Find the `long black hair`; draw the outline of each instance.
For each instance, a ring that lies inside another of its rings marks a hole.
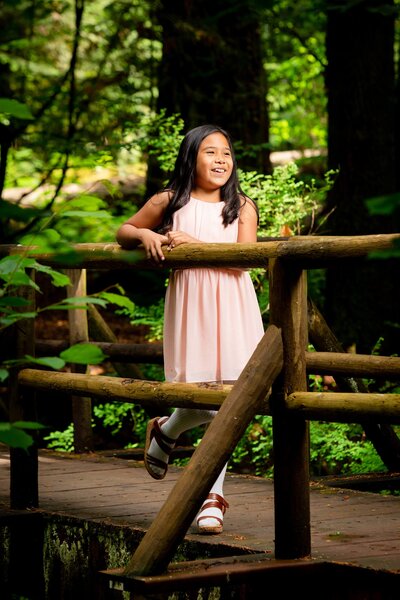
[[[207,124],[194,128],[187,132],[181,143],[171,178],[166,186],[164,191],[170,191],[172,195],[160,229],[165,232],[171,229],[173,213],[188,203],[195,181],[197,156],[201,142],[209,135],[215,133],[221,133],[228,141],[233,163],[233,168],[229,179],[221,188],[221,200],[225,203],[222,213],[224,227],[238,219],[240,208],[246,197],[240,187],[237,172],[237,165],[232,143],[229,133],[218,126]]]

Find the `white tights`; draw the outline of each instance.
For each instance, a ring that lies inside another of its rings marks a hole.
[[[200,425],[208,423],[213,419],[217,411],[211,410],[190,409],[182,408],[177,408],[168,419],[161,427],[162,432],[167,436],[176,440],[183,432]],[[164,462],[168,462],[168,456],[163,452],[153,438],[148,451],[151,456],[159,459]],[[223,496],[223,486],[227,465],[225,465],[222,470],[217,479],[210,490],[210,493],[215,493]],[[209,508],[205,513],[206,516],[210,516],[210,519],[204,519],[201,524],[206,526],[215,524],[215,520],[211,518],[213,515],[221,517],[220,511],[215,508]]]

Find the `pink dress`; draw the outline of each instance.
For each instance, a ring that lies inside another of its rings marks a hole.
[[[264,333],[264,329],[257,298],[251,278],[247,271],[212,268],[192,268],[194,269],[173,270],[170,275],[165,302],[164,327],[164,355],[165,377],[167,381],[186,382],[209,382],[236,381]],[[174,213],[172,229],[183,231],[203,242],[237,242],[238,220],[224,228],[221,215],[224,203],[209,203],[192,198],[186,205]]]

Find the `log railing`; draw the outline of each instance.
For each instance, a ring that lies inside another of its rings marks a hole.
[[[127,577],[157,573],[167,566],[216,476],[255,414],[271,414],[273,418],[274,454],[275,557],[286,559],[299,558],[311,555],[309,491],[309,457],[308,420],[315,419],[363,422],[368,425],[383,455],[391,456],[393,466],[400,465],[399,443],[389,424],[400,422],[400,396],[395,394],[366,394],[356,376],[377,376],[398,377],[400,373],[400,358],[345,354],[332,334],[324,332],[325,325],[307,299],[307,270],[350,258],[366,256],[369,252],[391,248],[399,234],[347,237],[323,237],[295,236],[289,239],[258,242],[254,244],[187,244],[166,254],[165,268],[212,267],[268,268],[270,281],[270,323],[264,336],[237,382],[232,386],[209,386],[141,381],[137,377],[124,374],[119,378],[89,376],[83,373],[57,373],[25,368],[19,372],[19,391],[11,393],[12,413],[21,416],[26,405],[25,394],[34,390],[55,390],[67,392],[77,398],[97,397],[136,402],[151,408],[155,402],[169,408],[176,406],[220,408],[203,439],[156,519],[138,547],[125,571]],[[152,268],[141,250],[124,251],[116,244],[77,244],[75,248],[80,268],[103,269],[135,269]],[[307,372],[337,374],[346,392],[321,394],[307,392]],[[125,362],[138,356],[139,349],[134,346],[124,352],[114,338],[103,336],[97,344],[108,344],[108,353],[124,368],[135,368]],[[39,262],[57,267],[70,267],[52,255],[38,252],[35,256]],[[2,246],[0,253],[27,253],[29,249],[19,246]],[[29,467],[16,460],[11,463],[11,470],[20,474],[15,480],[22,483],[21,471]],[[23,490],[18,489],[18,508],[25,508],[33,499],[23,498]],[[309,336],[318,352],[307,353]],[[381,430],[385,424],[390,438],[389,446]],[[177,496],[188,499],[184,504],[176,500]],[[157,361],[161,360],[159,346]]]

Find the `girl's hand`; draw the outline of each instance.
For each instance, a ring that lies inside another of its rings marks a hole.
[[[161,264],[165,259],[162,249],[162,245],[165,245],[169,243],[169,240],[167,236],[159,234],[149,229],[141,229],[140,232],[140,240],[143,245],[145,249],[147,258],[151,259],[157,264]]]
[[[190,243],[199,243],[199,241],[188,234],[184,232],[180,231],[171,231],[167,233],[168,245],[168,250],[172,250],[175,247],[183,244]]]

